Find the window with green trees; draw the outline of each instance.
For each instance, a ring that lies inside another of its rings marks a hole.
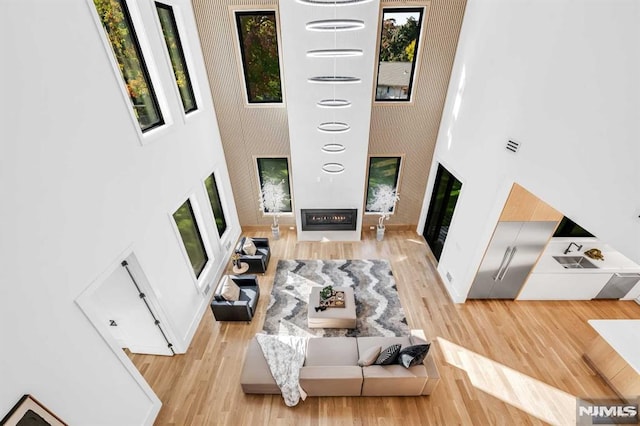
[[[249,103],[282,103],[282,97],[275,11],[258,11],[242,12],[235,12],[247,95]]]
[[[382,185],[387,185],[393,189],[397,189],[400,167],[401,157],[370,157],[367,190],[366,212],[374,212],[369,209],[369,207],[372,203],[376,188]]]
[[[383,13],[381,32],[378,71],[376,93],[376,101],[410,101],[416,62],[416,57],[422,24],[423,8],[384,8]]]
[[[215,221],[217,230],[220,237],[221,237],[227,228],[227,226],[221,201],[214,173],[205,179],[205,184]]]
[[[282,205],[277,207],[277,211],[271,211],[267,205],[263,205],[264,213],[271,213],[292,212],[290,185],[289,184],[289,177],[288,162],[287,158],[257,158],[257,164],[261,190],[265,187],[265,183],[270,189],[270,191],[277,190],[279,194],[277,197],[278,200],[282,200]]]
[[[164,122],[151,81],[125,0],[93,0],[97,11],[106,32],[117,62],[136,117],[143,132],[163,124]]]
[[[208,260],[208,258],[202,237],[196,221],[195,215],[192,206],[191,201],[187,199],[173,215],[174,220],[176,224],[183,243],[195,275],[197,279],[202,272]]]
[[[155,4],[167,48],[185,113],[193,111],[197,109],[196,102],[181,42],[175,17],[172,6],[157,2]]]

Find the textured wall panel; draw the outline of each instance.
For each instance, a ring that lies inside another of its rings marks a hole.
[[[270,218],[263,218],[259,210],[257,175],[253,164],[255,156],[290,156],[287,112],[285,107],[246,107],[234,20],[230,9],[277,10],[277,1],[243,0],[192,0],[213,98],[241,225],[257,225],[270,223]],[[371,117],[369,155],[403,155],[403,161],[400,191],[401,198],[395,214],[389,222],[393,224],[417,224],[444,103],[464,11],[466,0],[433,0],[429,3],[387,0],[381,3],[381,7],[429,5],[420,48],[420,56],[415,79],[411,103],[402,105],[374,103]],[[375,224],[375,217],[365,217],[364,224]],[[283,218],[282,224],[295,224],[294,218]]]
[[[256,156],[289,156],[289,141],[286,109],[284,105],[276,106],[247,106],[245,101],[244,82],[242,75],[242,66],[239,62],[239,49],[232,9],[277,10],[277,2],[265,1],[193,0],[194,11],[200,37],[215,108],[239,217],[241,225],[268,224],[272,219],[263,217],[259,209],[259,199],[257,175],[254,163]],[[293,223],[285,218],[281,223]]]
[[[445,99],[463,17],[466,0],[433,0],[429,2],[411,2],[386,0],[381,3],[381,8],[422,5],[428,5],[426,20],[423,24],[423,37],[420,43],[419,63],[417,64],[411,103],[374,103],[372,113],[369,152],[370,156],[403,155],[403,161],[401,179],[399,190],[400,198],[395,214],[388,222],[392,224],[417,224],[421,208]],[[375,217],[368,216],[366,224],[375,224]]]

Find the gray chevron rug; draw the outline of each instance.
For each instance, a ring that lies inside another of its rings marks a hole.
[[[304,336],[395,336],[408,335],[410,331],[399,299],[395,281],[388,261],[384,260],[280,260],[278,263],[269,305],[267,309],[263,331],[268,334]],[[357,329],[308,329],[307,322],[308,299],[312,286],[353,286],[356,305]]]

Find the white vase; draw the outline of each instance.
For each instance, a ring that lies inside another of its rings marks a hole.
[[[376,240],[378,241],[382,241],[384,237],[385,230],[385,226],[383,225],[377,225],[376,230]]]
[[[271,225],[272,235],[274,240],[278,240],[280,235],[279,226],[280,225]]]

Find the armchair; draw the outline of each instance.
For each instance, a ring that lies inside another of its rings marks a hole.
[[[252,237],[252,238],[257,250],[254,255],[245,254],[242,248],[244,244],[246,237],[242,237],[235,249],[235,253],[239,254],[239,262],[248,264],[249,268],[247,272],[254,274],[258,273],[265,274],[270,258],[270,252],[269,239],[267,238]]]
[[[214,297],[210,305],[214,316],[217,321],[245,321],[250,322],[254,316],[260,293],[257,277],[253,275],[235,276],[231,275],[227,277],[232,280],[240,289],[238,300],[234,301],[226,300],[222,294],[222,279],[214,293]]]

